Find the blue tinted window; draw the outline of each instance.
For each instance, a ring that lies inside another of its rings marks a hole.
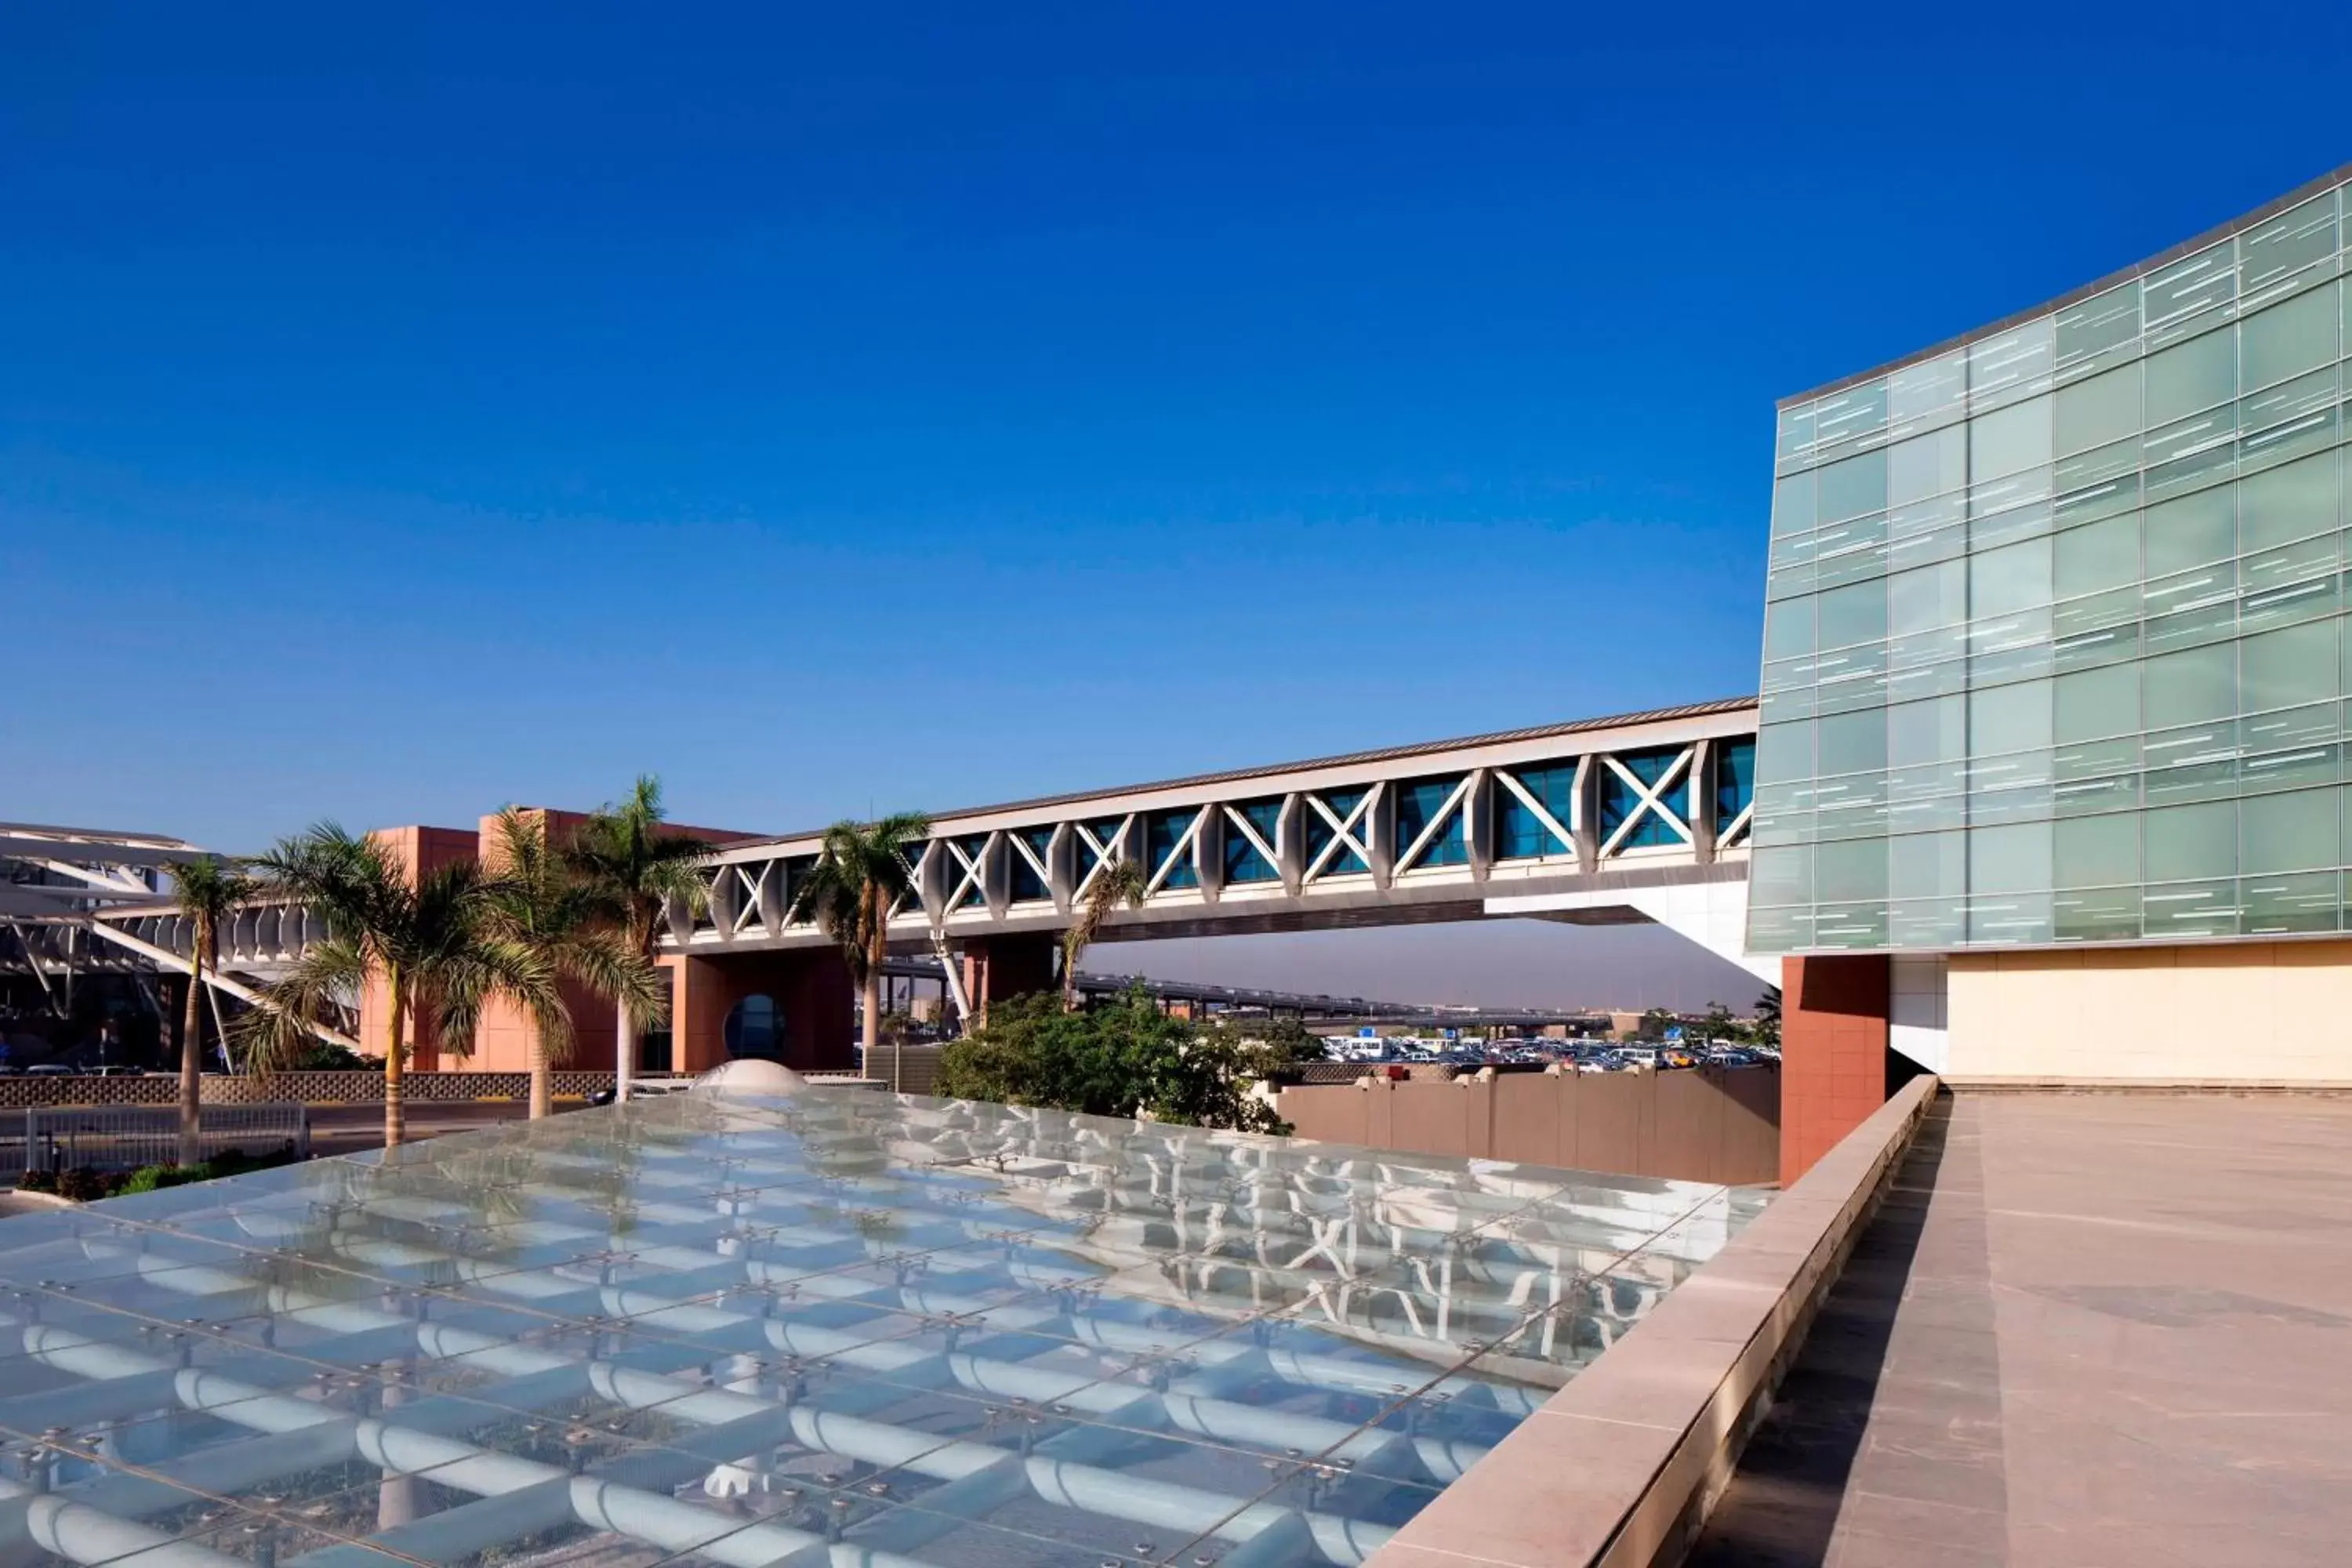
[[[1303,807],[1307,864],[1310,868],[1338,836],[1321,813],[1307,805]],[[1321,875],[1360,874],[1370,870],[1361,855],[1351,847],[1342,849],[1321,867]],[[1334,816],[1344,823],[1364,798],[1364,790],[1327,792],[1319,797]],[[1352,831],[1360,842],[1368,837],[1360,823]]]
[[[1145,818],[1145,858],[1151,874],[1155,876],[1190,828],[1198,814],[1192,809],[1151,814]],[[1199,875],[1189,849],[1160,884],[1166,888],[1191,888],[1199,886]]]
[[[1754,791],[1756,743],[1752,739],[1717,742],[1714,749],[1716,781],[1716,820],[1719,826],[1729,825],[1752,801]]]
[[[1599,783],[1599,835],[1604,844],[1641,807],[1641,795],[1613,770],[1603,767]],[[1619,754],[1616,760],[1644,784],[1654,787],[1681,755],[1681,748],[1668,748]],[[1685,840],[1654,812],[1643,811],[1637,825],[1619,844],[1619,848],[1680,844]],[[1687,820],[1688,781],[1686,775],[1661,796],[1661,804],[1676,816]]]
[[[1401,860],[1423,832],[1444,811],[1446,821],[1413,864],[1420,866],[1467,864],[1468,856],[1461,810],[1447,811],[1448,801],[1461,782],[1457,777],[1410,782],[1397,786],[1393,842],[1394,852]]]
[[[1109,817],[1084,823],[1084,826],[1108,852],[1117,849],[1118,837],[1124,818]],[[1075,879],[1081,884],[1085,883],[1097,864],[1097,853],[1082,836],[1075,843]]]
[[[1224,837],[1223,854],[1224,874],[1227,883],[1264,882],[1278,879],[1279,870],[1244,834],[1228,823]],[[1283,804],[1280,798],[1244,804],[1234,809],[1269,847],[1276,847],[1279,818]]]
[[[1498,783],[1495,795],[1497,858],[1529,858],[1568,853],[1572,847],[1559,838],[1513,791]],[[1520,768],[1512,775],[1563,828],[1571,826],[1576,765],[1571,762],[1549,768]]]
[[[1050,897],[1050,889],[1028,858],[1016,848],[1010,855],[1010,897],[1014,901],[1044,900]],[[1054,833],[1051,826],[1020,830],[1017,836],[1040,863],[1050,865],[1049,853]]]
[[[981,906],[985,903],[984,877],[974,877],[970,885],[958,898],[952,907],[964,910]],[[987,834],[967,836],[953,841],[974,865],[983,864],[982,857],[987,842]],[[966,875],[962,863],[950,855],[950,884],[951,888],[962,882]]]

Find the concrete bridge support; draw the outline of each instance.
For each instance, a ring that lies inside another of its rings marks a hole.
[[[972,938],[962,944],[962,980],[972,1008],[974,1027],[985,1025],[990,1002],[1055,988],[1056,936],[1047,932]]]
[[[776,1058],[795,1069],[839,1071],[852,1068],[855,1037],[854,988],[839,952],[829,949],[758,952],[663,959],[672,976],[672,1065],[676,1070],[697,1074],[731,1059],[725,1029],[729,1016],[738,1005],[763,996],[771,1004]]]

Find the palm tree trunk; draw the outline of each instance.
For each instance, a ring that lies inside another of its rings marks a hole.
[[[531,1040],[530,1064],[529,1117],[534,1121],[551,1115],[551,1068],[543,1035],[535,1026]]]
[[[616,1104],[626,1103],[632,1097],[635,1060],[635,1028],[630,1008],[625,998],[616,998],[616,1040],[614,1100]],[[652,957],[653,937],[650,922],[642,931],[635,929],[634,921],[629,934],[635,950],[648,958]]]
[[[407,999],[397,968],[387,972],[390,1000],[384,1068],[384,1146],[387,1151],[400,1145],[404,1140],[404,1110],[402,1098],[404,1029]]]
[[[882,976],[878,964],[869,964],[862,985],[861,1058],[864,1071],[870,1075],[874,1070],[877,1061],[879,1035],[879,996]]]
[[[861,1070],[869,1076],[876,1070],[879,1032],[879,1005],[882,966],[887,949],[887,917],[877,885],[869,880],[862,891],[867,943],[864,975],[862,980]]]
[[[872,1053],[879,1037],[879,1021],[885,963],[887,959],[887,928],[877,926],[868,957],[865,1004],[866,1017],[863,1031],[865,1050],[868,1053],[864,1069],[870,1077],[873,1070]],[[901,1029],[893,1037],[893,1057],[890,1087],[894,1094],[903,1092],[903,1058],[904,1033]]]
[[[178,1163],[185,1167],[201,1162],[200,1079],[202,1064],[201,1012],[204,964],[201,939],[194,953],[182,1023],[179,1094],[179,1140]]]
[[[625,998],[616,998],[617,1031],[615,1066],[615,1103],[625,1103],[631,1096],[635,1033],[631,1009]]]

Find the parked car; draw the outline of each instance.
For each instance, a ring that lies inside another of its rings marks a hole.
[[[53,1077],[76,1076],[76,1069],[64,1064],[47,1063],[36,1065],[26,1069],[26,1076]]]

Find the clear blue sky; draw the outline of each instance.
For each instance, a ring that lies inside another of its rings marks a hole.
[[[875,807],[947,805],[1751,690],[1755,677],[1773,399],[2039,301],[2352,159],[2341,90],[2352,26],[2341,5],[2276,5],[2244,21],[2191,5],[1748,7],[1379,5],[627,6],[124,6],[84,2],[0,13],[0,817],[148,827],[246,848],[310,820],[465,822],[507,800],[588,805],[656,770],[683,819],[781,831]]]

